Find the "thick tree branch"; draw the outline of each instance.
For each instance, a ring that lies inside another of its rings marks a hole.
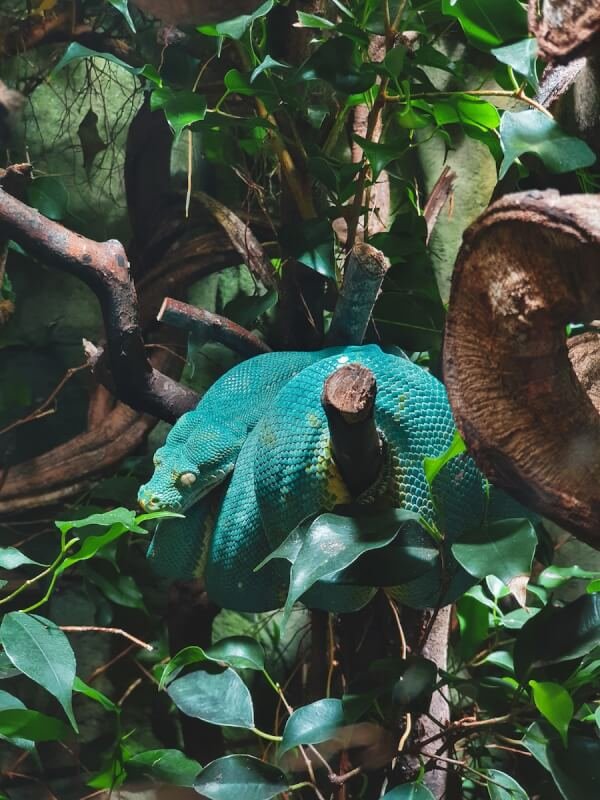
[[[195,393],[154,369],[148,360],[138,318],[138,306],[136,292],[130,277],[127,257],[121,244],[115,240],[99,243],[85,238],[44,217],[0,188],[0,237],[13,239],[25,250],[46,264],[70,273],[81,279],[94,291],[100,303],[105,325],[111,370],[119,397],[131,407],[172,422],[196,404],[198,399]]]
[[[327,344],[331,346],[340,345],[358,345],[362,343],[384,278],[390,264],[382,253],[370,245],[363,243],[357,243],[348,255],[344,267],[344,280],[327,337]]]
[[[374,407],[377,389],[375,377],[369,369],[358,364],[348,364],[338,369],[325,380],[322,396],[322,404],[326,414],[331,438],[331,445],[333,457],[350,492],[356,496],[373,486],[381,472],[384,454],[384,447],[376,427],[374,417]]]
[[[480,467],[496,484],[600,550],[600,382],[586,360],[571,359],[565,333],[568,323],[597,320],[600,309],[600,278],[597,267],[600,254],[600,197],[592,195],[560,196],[554,191],[511,194],[491,206],[468,230],[455,267],[444,349],[444,372],[456,424]]]
[[[193,333],[208,341],[215,341],[223,344],[243,357],[248,358],[272,351],[269,347],[260,339],[242,327],[224,317],[213,313],[170,298],[165,298],[157,317],[158,321]]]
[[[588,0],[547,0],[541,5],[538,0],[529,0],[529,29],[537,38],[540,55],[547,60],[563,62],[592,51],[592,47],[597,44],[600,31],[600,7],[598,3]]]

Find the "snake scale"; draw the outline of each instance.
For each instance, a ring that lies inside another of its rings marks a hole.
[[[284,605],[289,579],[289,562],[274,558],[258,571],[254,569],[308,516],[352,501],[330,453],[329,431],[320,398],[325,379],[342,364],[358,363],[372,370],[377,381],[375,422],[385,442],[386,464],[377,485],[362,502],[416,512],[427,526],[413,526],[398,535],[415,547],[431,551],[423,574],[406,579],[400,557],[394,573],[394,542],[385,550],[386,567],[380,581],[398,601],[417,609],[450,603],[477,581],[452,558],[451,543],[491,519],[525,516],[523,509],[509,498],[491,489],[467,453],[452,458],[429,486],[422,461],[445,454],[453,440],[455,428],[444,385],[424,369],[398,354],[384,352],[375,344],[307,352],[275,352],[253,357],[230,370],[209,389],[196,408],[180,418],[155,456],[155,471],[149,482],[140,488],[139,503],[146,511],[167,510],[185,514],[185,518],[165,519],[159,524],[148,553],[155,570],[165,578],[185,580],[203,574],[210,597],[225,608],[256,613]],[[362,586],[356,570],[321,579],[302,598],[306,606],[348,612],[364,606],[377,590],[377,586]],[[436,544],[426,527],[442,532],[443,544]]]

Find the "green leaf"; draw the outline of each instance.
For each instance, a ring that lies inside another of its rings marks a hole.
[[[160,678],[159,690],[172,680],[185,667],[195,663],[210,661],[227,665],[237,669],[248,669],[261,671],[265,670],[264,652],[260,643],[249,636],[232,636],[220,640],[206,650],[196,646],[189,646],[178,652],[165,667]]]
[[[194,787],[197,792],[210,800],[268,800],[287,790],[290,782],[281,770],[254,757],[247,755],[231,755],[216,760],[207,765],[195,782]]]
[[[468,94],[464,94],[454,98],[454,102],[459,122],[468,129],[470,125],[484,131],[496,129],[500,124],[500,116],[494,105],[480,98],[472,96]]]
[[[442,13],[457,18],[468,40],[479,48],[486,50],[492,47],[496,47],[507,41],[525,37],[527,33],[527,16],[522,4],[516,0],[464,0],[442,0]]]
[[[426,458],[422,461],[426,479],[431,488],[435,479],[446,464],[453,459],[466,451],[466,445],[462,439],[458,430],[455,430],[452,442],[446,451],[436,458]]]
[[[218,641],[209,648],[206,652],[207,657],[212,660],[221,662],[236,669],[248,669],[261,671],[265,670],[265,658],[262,646],[257,640],[247,636],[231,636]]]
[[[522,627],[517,635],[514,652],[515,673],[522,680],[531,669],[539,666],[571,660],[585,655],[600,644],[600,594],[586,594],[563,607],[546,606]]]
[[[341,699],[322,699],[295,710],[287,721],[283,734],[283,739],[279,747],[279,756],[282,756],[291,749],[301,744],[316,744],[336,738],[336,733],[346,725]]]
[[[292,564],[289,589],[284,612],[289,614],[294,603],[312,586],[320,579],[338,572],[349,566],[366,552],[384,547],[392,542],[399,532],[408,524],[418,524],[418,515],[399,509],[388,509],[380,513],[353,517],[347,517],[334,514],[323,514],[312,520],[304,521],[290,534],[284,542],[259,565],[258,569],[273,559],[280,558],[286,559]]]
[[[8,657],[19,670],[54,695],[62,706],[73,728],[78,731],[72,708],[72,689],[75,676],[76,663],[74,653],[66,636],[55,624],[41,617],[33,616],[19,612],[9,612],[3,619],[0,628],[0,640]]]
[[[424,711],[428,710],[431,697],[437,677],[437,667],[434,662],[421,656],[411,655],[402,663],[402,672],[392,690],[392,706],[404,713],[411,711]]]
[[[313,14],[297,11],[298,23],[295,23],[295,27],[319,29],[323,30],[336,28],[335,23],[327,19]]]
[[[35,742],[62,740],[68,739],[71,735],[70,729],[61,721],[41,713],[24,708],[7,708],[0,710],[0,732],[1,736],[13,741],[17,739]]]
[[[174,786],[193,787],[195,781],[202,769],[198,762],[185,756],[181,751],[174,749],[157,749],[139,753],[126,760],[125,765],[128,776],[133,779],[150,778],[156,781]]]
[[[435,800],[434,796],[427,787],[420,783],[406,784],[396,787],[384,795],[381,800]]]
[[[489,612],[487,607],[470,594],[466,594],[457,601],[456,608],[461,639],[460,644],[460,654],[467,659],[476,653],[480,644],[487,638],[489,627]]]
[[[563,567],[552,565],[542,571],[536,579],[536,583],[547,589],[555,589],[563,585],[570,580],[574,579],[589,580],[595,580],[600,578],[600,572],[583,569],[577,565]]]
[[[25,709],[26,707],[22,701],[7,692],[0,690],[0,711],[16,709]],[[7,736],[0,725],[0,738],[9,742],[16,747],[25,750],[32,750],[35,745],[31,739],[27,739],[17,736]]]
[[[537,41],[535,37],[529,37],[513,44],[498,48],[493,48],[491,52],[501,62],[508,65],[517,73],[525,78],[536,92],[539,86],[536,68],[536,62],[538,49],[537,45]]]
[[[506,586],[516,576],[529,575],[537,542],[537,536],[531,522],[527,519],[508,519],[488,523],[480,529],[464,534],[451,548],[453,555],[465,570],[475,577],[482,578],[494,573]]]
[[[590,594],[600,592],[600,578],[591,581],[586,587],[586,592]]]
[[[251,27],[256,19],[260,18],[267,15],[273,7],[275,0],[269,0],[261,5],[251,14],[241,15],[226,21],[218,23],[215,25],[206,25],[200,26],[196,29],[201,33],[208,36],[229,38],[236,40],[240,40]]]
[[[488,769],[487,773],[489,780],[487,786],[490,800],[528,800],[528,796],[523,789],[515,779],[503,772],[493,769]]]
[[[355,44],[349,37],[339,36],[328,40],[318,48],[300,68],[297,76],[301,81],[324,80],[330,84],[339,92],[346,95],[350,95],[367,91],[375,83],[376,73],[370,66],[362,64]]]
[[[256,78],[266,70],[271,69],[291,69],[290,65],[279,61],[267,54],[263,60],[253,71],[250,77],[250,83],[252,84]]]
[[[237,727],[249,729],[254,728],[254,713],[251,695],[244,682],[232,668],[215,673],[205,670],[199,670],[174,681],[169,685],[167,692],[175,704],[184,714],[201,719],[216,725]]]
[[[574,713],[574,706],[571,696],[561,685],[551,682],[540,682],[532,680],[528,682],[532,689],[534,702],[538,710],[559,733],[565,747],[567,746],[567,737],[569,725]]]
[[[9,570],[13,570],[24,565],[36,565],[41,566],[40,562],[34,561],[22,553],[17,549],[13,547],[7,547],[5,548],[0,548],[0,567]]]
[[[401,141],[393,144],[374,142],[357,135],[353,135],[353,139],[360,145],[371,167],[374,181],[378,178],[382,171],[389,163],[401,157],[406,150],[406,143]]]
[[[142,67],[138,68],[133,67],[117,57],[110,53],[94,51],[78,43],[71,43],[68,47],[60,60],[50,74],[50,78],[68,65],[85,58],[100,58],[115,64],[133,75],[146,78],[158,86],[162,86],[162,80],[156,69],[151,65],[147,64]]]
[[[176,90],[166,87],[156,87],[153,91],[151,97],[151,110],[162,109],[169,124],[177,139],[184,128],[205,118],[207,107],[206,98],[189,90]]]
[[[42,214],[52,220],[59,220],[63,219],[67,211],[68,201],[68,193],[62,181],[54,177],[38,177],[29,184],[27,191],[28,204],[35,208]]]
[[[73,691],[82,694],[100,705],[106,710],[116,713],[120,713],[120,708],[104,694],[98,690],[88,685],[76,675],[73,685]]]
[[[563,173],[589,166],[595,163],[597,157],[584,141],[565,133],[555,121],[536,109],[516,113],[508,111],[504,112],[500,126],[501,143],[504,156],[499,173],[499,178],[503,178],[516,159],[526,153],[532,153],[538,156],[549,171],[556,173]]]
[[[126,22],[132,33],[136,34],[136,29],[130,14],[128,6],[128,0],[107,0],[124,18]]]
[[[279,238],[282,246],[288,254],[296,260],[327,278],[335,279],[334,240],[333,230],[328,220],[315,220],[299,221],[293,225],[285,226],[280,232]]]
[[[77,529],[95,525],[109,527],[119,523],[127,530],[142,533],[148,533],[137,525],[135,512],[125,508],[117,508],[108,512],[93,514],[83,518],[63,521],[56,521],[55,525],[62,533],[66,533],[73,529]]]
[[[84,573],[85,578],[95,584],[110,601],[123,607],[140,609],[145,610],[144,602],[142,593],[132,576],[118,573],[115,568],[107,564],[105,569],[101,571],[103,565],[95,561],[96,570],[86,564]]]
[[[557,732],[545,723],[534,723],[527,730],[522,743],[542,766],[550,772],[564,800],[590,800],[598,795],[598,764],[600,764],[600,739],[584,737],[571,732],[566,750]]]

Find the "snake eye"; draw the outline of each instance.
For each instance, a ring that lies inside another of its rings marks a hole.
[[[184,487],[188,488],[192,486],[196,482],[197,478],[195,474],[190,472],[186,472],[181,475],[179,479],[179,483]]]

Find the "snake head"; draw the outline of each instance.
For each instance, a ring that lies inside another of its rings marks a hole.
[[[190,436],[183,445],[168,439],[164,446],[157,451],[154,457],[154,472],[150,481],[141,487],[138,494],[138,503],[144,511],[151,512],[165,510],[183,512],[196,503],[216,486],[224,481],[233,470],[237,456],[247,433],[225,425],[216,427],[202,426]]]

